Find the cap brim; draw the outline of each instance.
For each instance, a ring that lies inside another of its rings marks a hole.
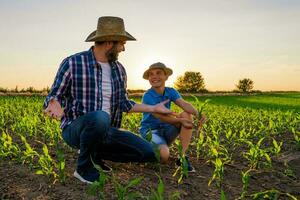
[[[171,69],[167,67],[164,69],[160,67],[153,67],[155,68],[147,69],[143,74],[143,78],[147,80],[148,80],[149,76],[149,71],[152,69],[162,69],[164,72],[165,70],[165,72],[168,77],[172,75],[173,73],[172,69]]]

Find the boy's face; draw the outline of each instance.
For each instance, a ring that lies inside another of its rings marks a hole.
[[[160,87],[165,86],[165,83],[168,78],[164,71],[161,69],[151,69],[149,72],[149,76],[148,78],[149,82],[151,85],[151,86],[156,88]]]

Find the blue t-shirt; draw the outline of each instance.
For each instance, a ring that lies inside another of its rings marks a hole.
[[[170,101],[164,105],[170,110],[171,102],[175,102],[177,99],[181,98],[181,96],[178,91],[173,88],[167,87],[165,87],[165,90],[163,95],[157,93],[154,89],[150,89],[145,92],[142,99],[142,103],[149,105],[154,105],[169,99]],[[167,124],[167,123],[162,122],[151,114],[152,113],[143,113],[143,117],[141,122],[140,133],[143,136],[145,136],[150,127],[152,130],[160,128]]]

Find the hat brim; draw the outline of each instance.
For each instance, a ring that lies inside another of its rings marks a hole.
[[[173,73],[172,69],[168,68],[169,67],[164,68],[158,67],[154,67],[149,69],[148,69],[144,72],[143,77],[144,79],[148,80],[149,78],[149,71],[153,69],[160,69],[164,71],[168,77],[173,74]]]
[[[112,41],[136,41],[136,40],[132,35],[127,32],[125,32],[125,35],[96,35],[96,31],[94,31],[86,38],[85,42],[92,42],[99,41],[97,42]]]

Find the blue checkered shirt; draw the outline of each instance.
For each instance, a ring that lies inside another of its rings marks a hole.
[[[50,91],[44,102],[44,109],[48,106],[49,101],[53,98],[60,102],[60,103],[64,109],[64,115],[61,120],[61,128],[63,129],[78,117],[93,111],[102,110],[103,95],[102,92],[102,70],[100,65],[96,60],[93,53],[93,46],[87,51],[81,52],[66,58],[61,63]],[[125,69],[118,61],[109,63],[111,67],[112,92],[111,101],[111,126],[119,128],[121,126],[122,112],[127,112],[135,105],[134,101],[129,100],[126,89],[127,85],[127,77]]]

